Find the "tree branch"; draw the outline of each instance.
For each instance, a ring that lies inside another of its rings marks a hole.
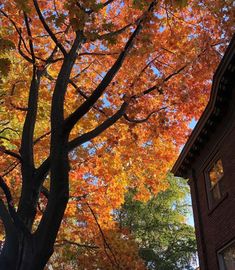
[[[104,3],[103,2],[103,7],[104,7],[110,4],[116,0],[109,0],[107,1]]]
[[[14,109],[19,111],[26,112],[28,111],[28,108],[26,107],[21,107],[16,105],[12,102],[10,102],[10,104]]]
[[[126,114],[124,114],[124,118],[129,122],[136,123],[143,123],[148,121],[151,116],[158,113],[163,110],[167,109],[167,106],[166,106],[164,107],[163,107],[158,110],[151,112],[146,118],[140,119],[132,119]]]
[[[14,132],[18,134],[19,136],[19,132],[16,130],[12,128],[8,127],[4,128],[0,131],[0,134],[7,130],[13,131]]]
[[[25,233],[30,234],[23,223],[20,219],[15,209],[13,199],[9,188],[1,176],[0,177],[0,187],[3,191],[5,195],[7,202],[9,213],[12,219],[13,220],[16,227],[21,230]]]
[[[101,235],[103,240],[104,246],[104,248],[105,252],[111,263],[113,263],[112,259],[111,258],[107,252],[106,250],[106,246],[108,248],[113,258],[115,263],[119,270],[119,266],[120,267],[115,255],[112,250],[111,247],[107,241],[103,231],[94,212],[92,208],[90,206],[88,202],[86,202],[87,205],[90,211],[94,218]]]
[[[48,250],[52,253],[55,240],[62,221],[69,197],[69,180],[68,178],[69,166],[67,146],[68,142],[68,136],[63,133],[64,111],[64,101],[72,69],[74,65],[77,56],[77,52],[81,45],[85,40],[85,38],[82,31],[76,31],[76,37],[70,50],[65,56],[64,60],[59,72],[56,82],[52,98],[51,113],[51,134],[50,155],[54,157],[49,161],[50,167],[50,194],[46,208],[38,227],[35,233],[35,237],[40,241],[40,247],[42,248],[46,245]],[[45,178],[47,171],[42,171],[38,174],[37,170],[35,177],[36,187],[39,191]],[[50,231],[46,230],[50,227]]]
[[[1,176],[1,177],[5,177],[6,176],[17,167],[20,163],[19,161],[13,163],[9,166],[8,167]]]
[[[17,212],[20,218],[24,223],[28,230],[31,231],[32,226],[34,218],[36,214],[36,204],[35,200],[39,199],[37,191],[32,183],[34,176],[35,171],[34,156],[34,133],[36,121],[38,105],[38,93],[40,85],[40,80],[43,72],[37,69],[36,65],[33,65],[32,77],[30,85],[28,101],[28,108],[25,120],[23,127],[20,152],[22,159],[21,173],[22,175],[22,183],[21,194],[18,206]]]
[[[116,52],[104,52],[100,51],[102,52],[87,52],[79,53],[78,56],[85,56],[83,55],[92,56],[100,56],[113,55],[117,55],[120,53]]]
[[[94,138],[99,135],[104,131],[111,126],[121,118],[125,112],[127,108],[128,104],[128,102],[124,102],[121,107],[114,115],[107,119],[100,125],[96,128],[91,131],[84,134],[74,139],[68,143],[68,150],[69,152],[73,150],[76,147]],[[40,166],[36,171],[35,174],[35,181],[39,184],[37,185],[41,186],[43,182],[43,180],[46,176],[50,168],[50,163],[51,161],[49,156]]]
[[[88,96],[74,83],[71,79],[69,82],[76,90],[84,99],[88,99],[90,97]],[[102,114],[106,115],[107,116],[104,111],[99,108],[95,105],[94,104],[93,108]]]
[[[148,14],[148,13],[153,11],[154,6],[155,6],[157,1],[153,1],[150,5],[148,9],[141,18],[138,23],[137,26],[134,31],[131,35],[126,44],[123,50],[119,55],[119,56],[113,65],[106,74],[102,81],[100,83],[89,98],[76,110],[65,120],[65,122],[64,126],[65,132],[69,133],[77,122],[78,121],[87,113],[104,92],[110,83],[121,67],[129,51],[132,47],[135,39],[137,35],[138,35],[142,28],[142,25]]]
[[[49,195],[49,191],[46,187],[42,186],[41,191],[41,192],[48,200],[50,193]]]
[[[80,9],[85,13],[89,15],[93,13],[94,11],[92,8],[88,9],[87,9],[79,3],[79,0],[76,2],[77,7]],[[116,0],[109,0],[107,1],[101,5],[101,8],[103,8],[114,1]]]
[[[31,180],[32,172],[34,169],[33,145],[33,138],[36,119],[38,103],[38,93],[40,82],[41,72],[38,72],[35,66],[33,68],[33,73],[29,92],[28,107],[28,108],[23,129],[21,144],[21,148],[20,151],[23,162],[22,167],[22,172],[23,180],[29,181]]]
[[[33,60],[28,56],[21,50],[21,43],[25,41],[23,40],[21,30],[21,28],[19,31],[19,39],[18,46],[18,50],[20,54],[24,59],[30,63],[33,63]]]
[[[50,36],[51,38],[54,42],[59,49],[60,47],[60,49],[64,56],[68,55],[67,54],[67,53],[65,49],[62,45],[58,40],[55,35],[50,28],[46,22],[45,19],[42,14],[38,4],[37,0],[33,0],[34,6],[36,10],[40,20],[44,28]]]
[[[9,212],[12,218],[14,219],[14,217],[16,213],[14,206],[14,204],[11,193],[9,188],[1,176],[0,177],[0,187],[3,191],[5,195],[7,201]]]
[[[5,228],[6,236],[7,236],[11,237],[10,236],[12,233],[12,229],[14,229],[14,226],[10,215],[2,199],[0,199],[0,217],[3,222],[4,228]]]
[[[18,50],[22,57],[26,59],[28,62],[32,63],[32,59],[31,59],[26,55],[25,55],[21,49],[21,42],[23,42],[24,47],[26,51],[30,54],[30,52],[27,47],[25,42],[22,36],[21,29],[18,28],[15,22],[11,19],[7,13],[6,13],[1,9],[0,8],[0,13],[9,20],[15,29],[18,35],[19,35]]]
[[[51,134],[51,131],[49,131],[45,133],[40,136],[36,139],[34,140],[33,144],[35,145],[36,144],[47,136]]]
[[[22,162],[22,160],[21,156],[17,153],[14,152],[10,150],[8,150],[0,146],[0,152],[4,153],[5,154],[13,157],[17,159],[21,162]]]
[[[185,69],[188,65],[187,64],[185,65],[176,71],[172,73],[169,75],[164,79],[163,80],[160,85],[158,84],[155,85],[142,92],[141,94],[138,94],[132,97],[136,99],[148,94],[155,90],[156,90],[160,93],[158,94],[163,94],[163,92],[162,88],[163,84],[170,80],[172,77],[178,74]]]
[[[11,140],[3,136],[0,136],[0,139],[8,141],[9,141]]]
[[[130,23],[125,26],[115,31],[103,34],[98,36],[99,41],[100,40],[107,39],[111,37],[113,37],[122,33],[127,29],[135,23]],[[94,41],[98,38],[93,38],[95,39],[91,39],[91,41]],[[137,22],[139,20],[138,18]]]
[[[64,240],[57,241],[55,245],[56,246],[58,247],[63,245],[65,244],[74,245],[80,248],[95,249],[99,249],[99,247],[97,246],[92,245],[82,244],[72,241],[66,239],[62,239]]]
[[[33,42],[31,31],[29,23],[28,18],[25,12],[24,13],[24,19],[27,31],[29,43],[30,51],[30,53],[32,57],[33,64],[35,64],[35,55],[34,51]]]
[[[71,151],[75,148],[84,143],[91,140],[99,135],[104,131],[111,126],[121,118],[124,114],[127,108],[128,104],[127,102],[124,102],[121,107],[114,115],[107,119],[101,124],[97,127],[91,131],[84,134],[76,138],[69,142],[68,146],[68,150]]]

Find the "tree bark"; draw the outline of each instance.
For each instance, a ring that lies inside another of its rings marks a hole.
[[[3,270],[43,270],[47,263],[53,252],[49,247],[45,246],[41,249],[35,236],[27,236],[18,234],[16,238],[11,237],[11,239],[7,239],[4,244],[4,246],[0,256],[0,269]]]

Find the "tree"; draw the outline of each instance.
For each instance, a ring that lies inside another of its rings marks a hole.
[[[144,200],[166,188],[165,175],[187,135],[187,126],[192,117],[198,117],[205,105],[208,97],[211,77],[218,61],[233,31],[233,6],[230,0],[204,1],[142,1],[120,0],[94,1],[56,0],[52,1],[22,0],[8,1],[2,0],[0,6],[1,21],[0,44],[1,52],[0,63],[1,85],[0,99],[1,105],[0,131],[1,147],[1,172],[0,185],[1,189],[0,214],[3,226],[2,239],[4,243],[0,258],[0,269],[16,270],[43,269],[53,252],[55,241],[64,241],[68,234],[82,245],[91,244],[98,239],[111,266],[119,267],[107,242],[104,231],[116,230],[112,218],[112,210],[118,208],[123,201],[127,187],[137,188],[136,198]]]
[[[185,269],[192,269],[192,265],[196,258],[196,244],[194,231],[193,227],[186,223],[186,217],[189,213],[189,204],[187,200],[187,196],[189,193],[189,188],[187,183],[183,179],[175,178],[169,175],[168,178],[169,186],[166,191],[160,192],[157,196],[152,198],[146,203],[134,200],[133,201],[134,192],[133,190],[128,193],[124,204],[118,214],[118,219],[120,226],[129,228],[132,234],[134,234],[136,240],[139,244],[140,250],[139,249],[140,256],[144,259],[148,269],[180,270]]]

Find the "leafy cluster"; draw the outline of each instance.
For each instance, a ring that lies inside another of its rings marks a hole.
[[[196,247],[195,236],[193,227],[187,224],[186,218],[190,212],[190,206],[187,197],[189,193],[189,188],[185,180],[179,178],[175,178],[169,175],[168,178],[169,186],[166,191],[160,192],[157,196],[152,198],[146,203],[134,200],[133,201],[134,191],[130,191],[126,196],[125,202],[118,214],[118,219],[120,226],[129,228],[130,232],[134,235],[139,247],[139,253],[146,263],[147,269],[163,270],[174,270],[191,269],[192,266],[196,259]]]

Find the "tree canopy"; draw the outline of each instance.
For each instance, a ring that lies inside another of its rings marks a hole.
[[[174,178],[169,174],[167,178],[169,185],[165,191],[159,192],[157,196],[151,198],[148,202],[144,203],[139,201],[133,200],[134,190],[130,191],[126,196],[125,202],[117,214],[118,218],[117,219],[121,227],[127,227],[134,236],[139,247],[139,254],[144,260],[148,270],[172,270],[193,269],[192,267],[196,260],[196,244],[194,230],[192,226],[188,225],[186,219],[190,212],[190,203],[187,197],[189,193],[189,186],[185,180],[178,178]]]
[[[138,269],[142,267],[136,252],[135,244],[117,232],[117,225],[113,218],[113,211],[121,206],[128,187],[136,190],[135,199],[146,201],[168,186],[165,176],[175,159],[180,146],[185,142],[189,131],[188,125],[192,118],[199,117],[208,99],[212,75],[234,30],[234,8],[231,0],[202,1],[168,0],[109,0],[105,1],[93,0],[49,0],[18,0],[10,1],[2,0],[0,4],[1,21],[0,40],[0,102],[1,106],[0,125],[0,197],[1,236],[4,243],[0,258],[0,268],[11,270],[43,269],[53,252],[55,244],[74,242],[91,252],[91,246],[99,247],[100,255],[97,265],[105,263],[107,269],[128,267]],[[130,250],[127,259],[124,246]],[[110,246],[109,241],[114,241],[115,248]]]

